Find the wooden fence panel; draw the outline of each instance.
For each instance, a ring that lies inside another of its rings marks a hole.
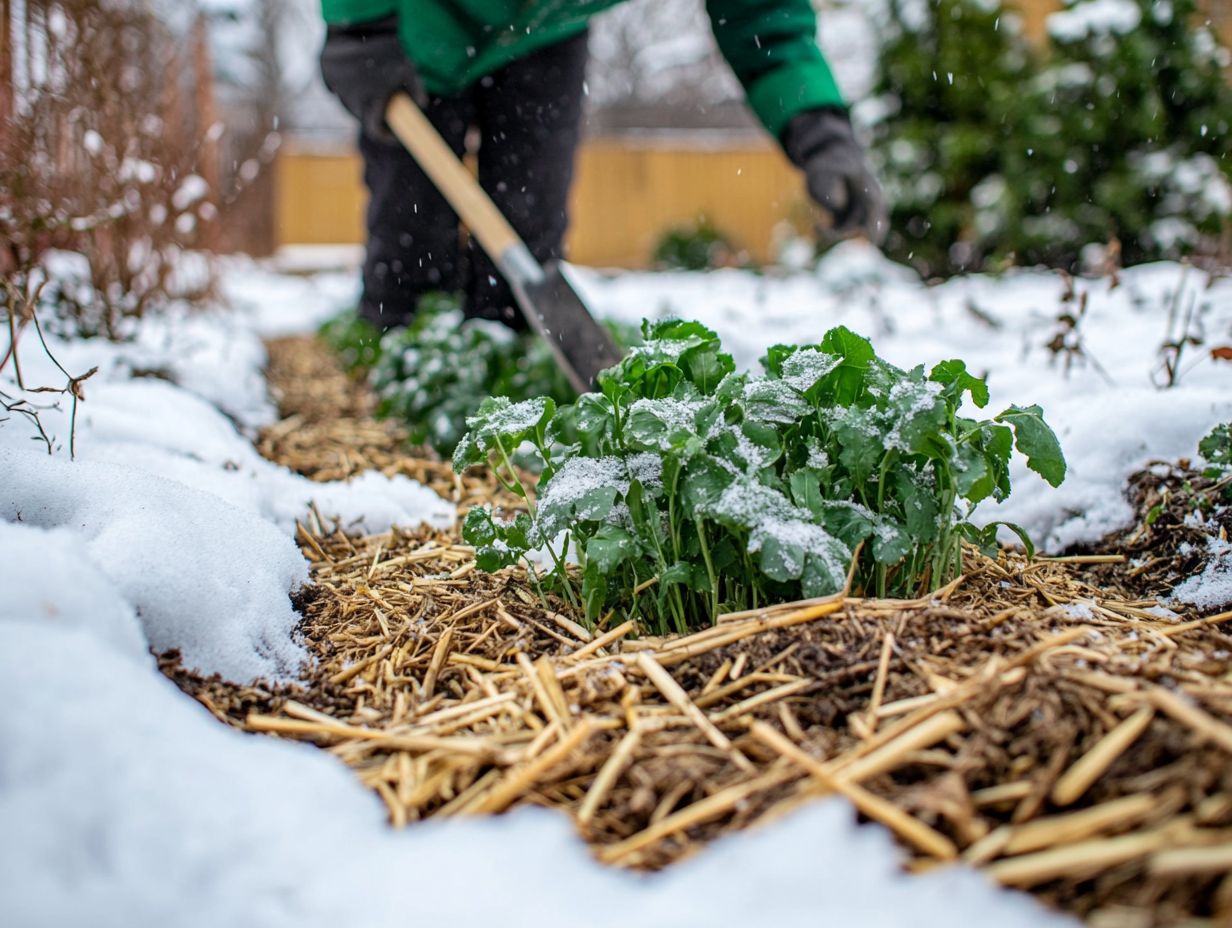
[[[775,226],[801,213],[805,200],[801,178],[772,143],[746,137],[705,137],[701,139],[678,136],[665,138],[588,140],[580,151],[571,205],[570,257],[590,266],[644,267],[659,237],[668,229],[706,217],[759,262],[772,259]],[[289,142],[278,158],[277,224],[279,244],[355,243],[363,240],[364,193],[358,156],[348,151],[314,149]]]
[[[361,164],[357,153],[346,149],[332,150],[298,146],[292,141],[280,150],[275,163],[275,183],[276,235],[278,244],[324,244],[358,243],[364,240],[363,216],[367,197],[361,178]]]
[[[759,262],[772,258],[774,228],[802,208],[804,197],[801,177],[770,142],[715,139],[708,143],[603,139],[589,141],[580,152],[577,180],[573,194],[570,254],[578,263],[632,267],[644,265],[664,231],[705,217]]]

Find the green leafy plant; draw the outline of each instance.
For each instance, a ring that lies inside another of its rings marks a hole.
[[[407,426],[411,442],[430,446],[442,454],[450,454],[466,430],[465,422],[488,397],[499,396],[516,401],[544,395],[565,404],[577,397],[541,337],[517,333],[497,323],[465,318],[458,299],[442,292],[422,299],[410,326],[380,335],[374,326],[348,311],[323,325],[319,335],[336,351],[349,371],[366,372],[379,398],[377,414],[397,418]],[[609,323],[608,327],[619,344],[629,345],[638,339],[635,328]]]
[[[695,223],[670,229],[664,233],[656,245],[652,257],[653,265],[663,269],[699,271],[748,263],[747,256],[743,256],[726,235],[707,218],[703,218]]]
[[[319,337],[336,352],[344,368],[350,373],[365,373],[375,367],[380,357],[381,334],[378,328],[362,318],[352,309],[325,321],[318,330]]]
[[[381,342],[381,357],[371,374],[371,382],[379,397],[378,414],[397,418],[407,425],[411,441],[429,445],[444,454],[449,454],[465,432],[465,418],[474,414],[488,396],[501,396],[519,400],[545,394],[567,403],[575,395],[542,340],[518,334],[495,322],[465,319],[456,301],[444,299],[421,303],[410,326],[388,333]]]
[[[599,377],[600,390],[562,408],[546,397],[517,403],[494,397],[482,405],[453,456],[456,469],[488,463],[529,508],[508,521],[483,508],[470,511],[462,532],[486,571],[529,560],[535,549],[547,550],[553,565],[545,580],[595,620],[612,609],[637,618],[655,632],[692,629],[730,611],[840,591],[856,552],[855,585],[878,595],[912,596],[948,581],[961,571],[964,541],[995,551],[997,525],[977,526],[969,520],[976,503],[1009,496],[1009,460],[1016,447],[1031,468],[1056,487],[1066,475],[1064,457],[1038,406],[1011,406],[990,420],[960,416],[965,396],[979,409],[989,402],[987,386],[958,360],[905,372],[877,357],[869,341],[843,327],[832,329],[817,345],[772,347],[763,361],[764,375],[740,373],[714,333],[694,321],[643,323],[644,343]],[[532,446],[543,467],[533,499],[511,462],[516,448]],[[579,567],[566,570],[564,554],[573,548]]]
[[[1207,465],[1204,475],[1216,480],[1232,474],[1232,423],[1224,423],[1217,426],[1200,441],[1198,449],[1200,455]]]

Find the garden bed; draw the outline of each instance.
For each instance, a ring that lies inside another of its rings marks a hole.
[[[660,869],[732,830],[766,821],[820,795],[838,792],[897,834],[920,870],[958,857],[1093,923],[1171,924],[1232,914],[1229,849],[1232,844],[1232,687],[1227,670],[1232,641],[1214,616],[1185,623],[1126,583],[1131,568],[1121,553],[1028,561],[1008,553],[993,561],[970,552],[966,575],[934,596],[912,602],[839,596],[734,616],[689,637],[637,638],[631,623],[588,631],[562,601],[547,607],[520,572],[484,574],[455,536],[418,530],[358,538],[318,517],[298,532],[314,581],[301,596],[302,632],[316,663],[294,688],[241,687],[183,672],[169,656],[163,668],[220,718],[235,727],[316,742],[345,762],[383,799],[396,826],[435,816],[502,811],[530,803],[569,813],[600,859],[626,868]],[[444,464],[407,453],[403,434],[369,418],[370,402],[310,340],[272,345],[270,375],[287,419],[262,435],[262,452],[308,476],[336,478],[371,468],[421,479],[462,506],[493,501],[499,487],[485,475],[458,477]]]

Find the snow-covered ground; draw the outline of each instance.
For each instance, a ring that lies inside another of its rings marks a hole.
[[[296,619],[287,596],[308,574],[291,532],[310,504],[366,527],[453,520],[453,507],[413,481],[369,475],[349,485],[312,484],[256,456],[248,436],[274,415],[260,375],[263,336],[305,330],[354,299],[354,278],[336,273],[295,277],[237,262],[224,268],[232,311],[152,321],[132,345],[51,341],[52,353],[74,375],[98,364],[77,418],[77,461],[68,460],[68,410],[46,410],[41,417],[57,448],[50,456],[18,415],[0,424],[0,749],[0,892],[5,924],[393,925],[438,920],[454,924],[635,924],[1038,925],[1060,920],[960,867],[916,879],[898,874],[892,842],[878,827],[855,828],[851,808],[836,800],[724,842],[662,875],[638,878],[593,864],[561,818],[529,810],[498,819],[442,822],[391,833],[379,803],[348,771],[318,749],[228,731],[160,675],[147,649],[181,648],[189,665],[239,679],[290,673],[303,655],[288,635]],[[598,312],[628,320],[669,313],[693,316],[716,328],[744,365],[776,341],[812,341],[839,322],[871,336],[882,355],[903,366],[960,356],[990,377],[995,412],[1008,403],[1041,402],[1070,455],[1071,479],[1056,492],[1024,470],[1015,471],[1016,498],[987,516],[1018,520],[1053,547],[1095,537],[1130,517],[1119,491],[1126,476],[1149,459],[1191,456],[1210,425],[1232,418],[1232,365],[1209,360],[1209,347],[1232,343],[1232,284],[1166,264],[1126,271],[1116,291],[1105,281],[1079,282],[1090,303],[1080,328],[1089,360],[1066,373],[1044,348],[1056,329],[1063,283],[1052,273],[959,279],[934,289],[868,250],[851,244],[831,254],[817,270],[770,278],[741,273],[606,276],[579,268],[575,276]],[[1182,316],[1192,295],[1207,344],[1187,350],[1179,386],[1162,390],[1152,379],[1174,304]],[[27,385],[64,381],[28,333],[20,347]],[[0,377],[0,390],[13,395],[10,366]]]

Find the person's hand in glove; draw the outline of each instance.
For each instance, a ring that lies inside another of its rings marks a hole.
[[[800,113],[791,119],[783,133],[783,147],[790,160],[804,172],[810,197],[830,215],[832,221],[831,232],[841,236],[861,234],[877,245],[884,240],[888,224],[881,187],[867,163],[863,149],[855,138],[848,116],[840,109],[817,109]]]
[[[396,92],[405,91],[421,106],[427,101],[423,86],[414,66],[407,56],[398,37],[396,15],[361,23],[329,26],[320,59],[322,75],[327,88],[337,96],[348,111],[359,120],[369,135],[392,143],[394,139],[384,120],[387,103]]]

